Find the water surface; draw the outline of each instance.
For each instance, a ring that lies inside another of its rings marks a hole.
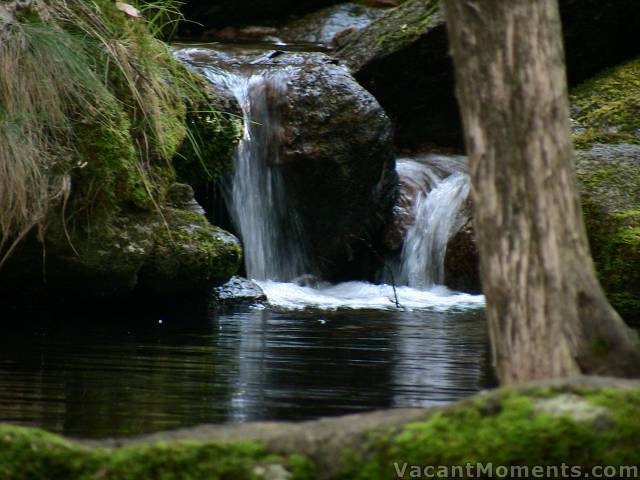
[[[199,424],[259,420],[300,420],[398,406],[420,406],[456,400],[493,384],[487,360],[487,333],[483,310],[463,305],[458,308],[408,309],[286,309],[272,307],[221,312],[183,312],[168,314],[100,314],[92,311],[77,317],[45,315],[37,321],[26,322],[16,315],[0,342],[0,421],[31,425],[74,436],[91,437],[130,435]]]

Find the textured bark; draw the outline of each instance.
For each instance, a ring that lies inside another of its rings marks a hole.
[[[637,334],[628,328],[608,303],[597,280],[582,219],[574,172],[561,28],[557,0],[445,0],[446,14],[457,81],[457,90],[470,160],[476,225],[483,287],[487,300],[487,311],[495,363],[500,381],[507,383],[582,373],[633,376],[640,374],[640,347]]]

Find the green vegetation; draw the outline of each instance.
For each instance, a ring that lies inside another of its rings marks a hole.
[[[632,319],[640,317],[640,272],[638,268],[640,261],[640,147],[624,146],[596,146],[591,151],[578,153],[577,171],[581,186],[582,200],[585,222],[593,256],[601,283],[612,305],[626,318]]]
[[[208,223],[205,217],[200,214],[174,209],[167,209],[164,217],[169,228],[159,229],[155,237],[155,247],[141,274],[141,281],[148,285],[155,285],[154,290],[159,291],[163,289],[163,285],[169,285],[172,291],[192,291],[201,286],[224,282],[237,271],[241,258],[240,244],[227,233]]]
[[[523,394],[515,390],[503,389],[497,394],[476,398],[435,414],[425,421],[407,425],[397,434],[373,434],[362,452],[351,453],[346,470],[341,474],[340,479],[367,479],[412,478],[408,468],[404,477],[397,477],[394,464],[453,466],[479,463],[509,466],[559,465],[563,463],[589,468],[596,465],[637,465],[640,459],[637,447],[640,437],[640,391],[594,390],[580,390],[559,396],[550,389],[535,388]]]
[[[576,147],[582,149],[587,148],[596,143],[629,143],[636,144],[640,143],[640,58],[607,70],[590,80],[585,82],[574,89],[571,96],[572,108],[572,117],[576,125],[576,132],[574,140]]]
[[[212,442],[192,442],[188,441],[128,447],[112,451],[104,449],[90,449],[64,440],[54,435],[34,429],[6,426],[0,426],[0,477],[15,480],[86,480],[99,478],[107,480],[141,480],[145,479],[170,480],[232,479],[245,480],[260,478],[256,474],[259,465],[270,465],[282,460],[266,453],[260,445],[248,442],[232,444],[223,444]]]
[[[417,40],[434,22],[435,15],[439,12],[439,2],[429,2],[426,8],[421,5],[414,15],[415,19],[409,24],[402,24],[399,29],[388,29],[381,34],[377,40],[377,47],[383,49],[388,54],[395,52],[395,51],[408,45]],[[415,10],[415,6],[412,4],[405,8],[409,11]],[[406,7],[398,7],[401,10]]]
[[[3,10],[8,12],[0,18],[0,142],[4,146],[0,153],[0,261],[5,260],[20,240],[36,226],[43,239],[46,226],[63,218],[64,228],[86,227],[91,223],[108,222],[125,210],[160,211],[165,192],[176,176],[171,162],[182,144],[198,140],[190,133],[194,115],[188,111],[207,112],[218,119],[212,141],[216,144],[215,135],[227,136],[217,142],[226,146],[225,156],[206,159],[217,175],[229,166],[229,152],[237,135],[237,123],[229,122],[233,135],[227,135],[225,120],[209,106],[202,81],[174,61],[167,46],[151,34],[163,32],[176,20],[177,4],[174,0],[142,4],[142,11],[150,16],[149,22],[110,0],[70,0],[65,2],[3,2]],[[193,145],[191,153],[200,151]],[[187,129],[187,114],[191,120]]]
[[[84,480],[94,479],[123,480],[162,479],[166,480],[225,479],[275,479],[310,480],[322,473],[324,478],[382,480],[397,478],[395,464],[451,466],[491,462],[496,466],[558,466],[564,463],[587,469],[595,465],[630,466],[640,464],[640,391],[581,387],[525,387],[517,389],[508,388],[475,397],[443,409],[425,411],[426,420],[363,433],[363,442],[353,449],[343,451],[343,458],[327,459],[322,462],[332,465],[331,470],[319,472],[307,456],[292,451],[285,455],[273,455],[266,444],[251,442],[223,443],[211,441],[163,441],[158,443],[130,445],[115,449],[90,448],[35,429],[0,425],[0,477],[15,480]],[[323,455],[325,445],[316,445],[314,455]],[[295,450],[296,442],[287,441],[286,451]],[[412,478],[407,468],[404,478]]]

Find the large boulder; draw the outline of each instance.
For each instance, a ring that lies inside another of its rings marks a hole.
[[[576,165],[581,187],[584,216],[593,256],[601,283],[612,305],[627,319],[633,321],[640,321],[640,145],[595,145],[591,150],[578,152]]]
[[[462,146],[463,140],[455,96],[452,63],[449,56],[446,26],[437,0],[409,0],[361,30],[340,38],[336,56],[346,63],[360,83],[373,93],[395,122],[397,143],[413,146],[425,142]],[[575,85],[603,69],[640,53],[640,45],[634,38],[640,27],[640,4],[634,0],[560,0],[569,80],[571,85]]]
[[[7,303],[38,300],[80,304],[85,301],[129,297],[134,291],[153,296],[171,294],[205,292],[209,287],[223,283],[238,270],[241,257],[240,243],[230,234],[210,224],[193,200],[193,192],[189,186],[183,186],[188,193],[179,200],[174,198],[172,204],[154,212],[122,212],[118,217],[99,219],[89,227],[77,226],[72,228],[59,222],[52,222],[41,242],[32,236],[21,244],[4,266],[0,278],[0,294]]]
[[[345,68],[322,53],[248,52],[240,56],[210,50],[188,49],[179,56],[198,69],[220,69],[227,72],[258,75],[273,72],[279,75],[286,74],[286,93],[280,94],[272,87],[266,89],[268,107],[275,111],[280,123],[268,148],[276,148],[270,158],[284,178],[288,207],[297,212],[310,245],[309,250],[320,272],[327,278],[336,279],[373,274],[380,257],[375,252],[382,229],[391,214],[396,185],[390,121],[374,97],[359,85]],[[223,81],[219,75],[208,75],[214,81]]]

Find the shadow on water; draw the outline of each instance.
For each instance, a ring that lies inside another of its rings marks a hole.
[[[55,432],[87,437],[131,435],[198,424],[262,420],[299,420],[395,406],[419,406],[460,399],[494,383],[488,363],[488,342],[483,310],[440,312],[351,311],[343,312],[279,312],[271,310],[248,309],[204,315],[188,312],[159,315],[93,314],[71,318],[43,317],[22,327],[18,317],[0,341],[0,421],[39,426]]]

